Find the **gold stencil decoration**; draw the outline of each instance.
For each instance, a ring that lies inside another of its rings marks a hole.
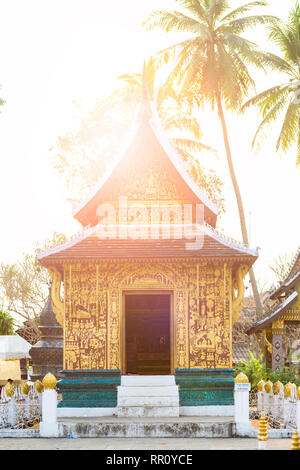
[[[120,318],[121,314],[120,303],[120,298],[121,292],[117,289],[108,291],[108,296],[109,297],[108,304],[108,313],[109,317],[108,322],[108,342],[107,346],[108,360],[108,369],[118,369],[121,367],[120,360]]]
[[[172,262],[146,261],[122,263],[115,262],[96,264],[91,263],[66,265],[64,269],[65,307],[65,343],[64,347],[65,365],[66,369],[120,369],[122,362],[121,338],[123,329],[122,320],[122,292],[133,290],[139,291],[166,290],[173,293],[173,332],[174,368],[226,368],[231,366],[231,344],[232,264],[220,262],[196,262],[192,261]],[[240,286],[239,295],[236,299],[236,306],[241,303],[240,297],[242,290]],[[244,270],[238,278],[242,282]]]
[[[61,291],[62,279],[61,273],[55,268],[49,268],[49,273],[51,280],[51,296],[53,312],[54,312],[57,320],[60,325],[63,326],[64,318],[64,303],[61,299],[60,292]]]

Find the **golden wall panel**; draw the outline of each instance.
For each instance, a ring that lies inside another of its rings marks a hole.
[[[77,264],[65,266],[64,280],[65,286],[65,368],[70,369],[121,369],[122,308],[122,292],[130,290],[167,290],[173,292],[174,368],[215,368],[230,367],[231,363],[231,267],[223,263],[199,263],[193,262],[163,263],[147,262],[93,264]]]

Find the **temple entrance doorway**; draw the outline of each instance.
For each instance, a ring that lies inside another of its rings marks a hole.
[[[139,375],[168,375],[172,373],[171,345],[171,294],[157,294],[153,293],[145,294],[130,294],[124,296],[125,304],[125,319],[124,338],[125,352],[123,348],[125,359],[123,366],[124,372],[128,375],[134,374]]]

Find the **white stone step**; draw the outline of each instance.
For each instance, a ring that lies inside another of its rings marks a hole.
[[[157,386],[153,387],[147,386],[146,391],[144,386],[139,387],[137,386],[118,386],[118,397],[139,397],[147,395],[149,397],[178,397],[178,386],[174,385],[172,386]]]
[[[140,386],[141,387],[166,386],[170,386],[175,385],[175,376],[171,375],[149,375],[137,376],[133,375],[131,376],[121,376],[121,386],[132,387]]]
[[[118,407],[118,417],[179,417],[179,406],[171,407],[148,407]]]
[[[157,396],[147,397],[149,396],[129,397],[122,397],[118,396],[118,406],[125,407],[145,407],[149,406],[154,407],[168,407],[179,406],[179,399],[178,395],[173,397],[167,396],[168,397]]]

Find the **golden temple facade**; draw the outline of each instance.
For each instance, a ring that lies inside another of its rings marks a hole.
[[[53,309],[64,330],[64,370],[119,370],[123,374],[173,374],[176,369],[231,369],[231,331],[240,314],[244,293],[244,278],[257,257],[257,252],[215,231],[218,207],[191,179],[177,154],[167,141],[154,110],[150,118],[139,122],[126,148],[87,200],[78,207],[74,215],[83,225],[83,231],[67,243],[39,255],[40,262],[48,268],[51,275]],[[201,207],[202,221],[197,218],[197,207]],[[201,241],[197,240],[197,233],[201,233]]]

